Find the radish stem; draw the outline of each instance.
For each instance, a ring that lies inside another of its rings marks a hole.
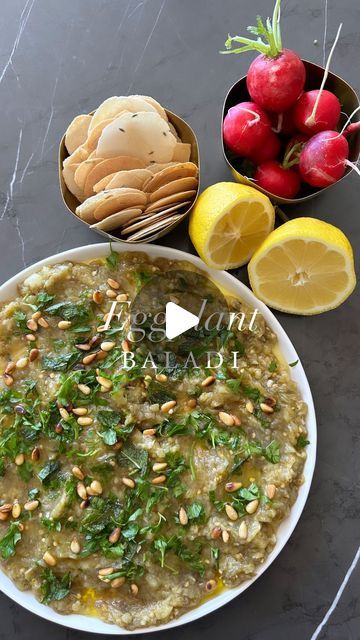
[[[351,114],[347,119],[344,125],[339,134],[340,135],[342,135],[347,127],[351,121],[353,117],[360,109],[360,104]]]
[[[254,50],[269,57],[276,58],[282,51],[282,43],[280,25],[280,8],[281,0],[276,0],[273,13],[272,20],[268,18],[265,25],[261,17],[257,16],[257,26],[248,27],[248,31],[258,37],[255,39],[248,38],[241,36],[231,36],[229,33],[225,44],[226,50],[218,53],[225,54],[236,54],[251,50]],[[239,43],[245,46],[234,49],[231,48],[233,43]]]
[[[353,169],[359,176],[360,174],[360,169],[354,163],[347,159],[345,160],[345,164]]]
[[[340,23],[334,42],[330,51],[326,65],[324,71],[323,79],[322,80],[318,94],[315,101],[313,109],[310,115],[307,119],[305,124],[308,126],[311,126],[315,124],[315,119],[316,113],[318,106],[328,75],[332,56],[339,38],[342,27],[342,23]]]

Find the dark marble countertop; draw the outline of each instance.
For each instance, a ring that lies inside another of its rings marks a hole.
[[[57,151],[60,137],[75,114],[90,111],[109,95],[135,93],[152,95],[187,120],[196,131],[200,144],[202,186],[231,178],[222,157],[219,132],[222,103],[227,90],[236,79],[245,74],[251,55],[228,57],[217,55],[228,32],[240,31],[253,22],[256,13],[266,15],[272,11],[271,0],[39,0],[2,0],[0,32],[0,230],[1,282],[37,260],[69,248],[101,241],[100,237],[68,214],[60,198],[57,173]],[[202,640],[214,640],[226,632],[227,640],[316,640],[356,640],[360,639],[359,569],[356,565],[359,542],[359,432],[360,398],[358,391],[360,354],[359,327],[360,301],[358,291],[339,309],[321,316],[305,318],[276,314],[302,358],[314,396],[318,419],[319,440],[317,466],[307,505],[291,539],[269,570],[247,591],[224,608],[188,626],[153,636],[175,640],[196,636]],[[283,40],[304,57],[322,65],[326,0],[283,0]],[[358,0],[328,1],[327,52],[341,20],[345,24],[333,59],[332,70],[359,89],[360,11]],[[313,215],[340,226],[351,240],[355,250],[359,248],[358,177],[355,173],[317,199],[290,211],[290,215]],[[84,638],[86,634],[59,627],[31,614],[0,594],[0,639],[46,639],[50,633],[53,640]],[[184,225],[160,242],[192,251]],[[237,274],[246,281],[244,269]]]

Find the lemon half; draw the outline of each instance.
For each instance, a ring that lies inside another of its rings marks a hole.
[[[255,251],[274,227],[275,214],[274,209],[268,197],[251,187],[236,183],[221,182],[213,185],[206,189],[199,197],[191,214],[189,228],[190,237],[198,253],[207,265],[216,269],[229,269],[238,267],[248,262]]]
[[[313,315],[338,307],[352,292],[356,284],[353,252],[350,242],[341,230],[326,222],[311,218],[297,218],[286,223],[271,233],[254,254],[248,266],[249,279],[255,295],[269,306],[282,311],[302,315]]]

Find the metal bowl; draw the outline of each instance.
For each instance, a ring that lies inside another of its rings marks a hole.
[[[303,184],[299,196],[292,199],[279,197],[258,186],[243,173],[244,169],[242,158],[237,158],[226,149],[221,129],[221,134],[224,157],[236,181],[256,188],[271,198],[277,204],[296,204],[304,202],[332,187],[333,185],[318,189]],[[342,115],[342,123],[345,123],[346,119],[359,105],[359,99],[354,89],[344,80],[330,71],[324,88],[333,92],[339,99],[342,106],[342,111],[348,115]],[[244,76],[231,87],[224,101],[222,119],[222,124],[229,109],[240,102],[251,100],[246,85],[246,76]],[[306,77],[305,90],[309,90],[319,88],[324,72],[324,68],[311,62],[303,60],[306,71]],[[360,153],[360,130],[350,136],[348,140],[350,149],[349,160],[356,163]],[[341,181],[353,170],[348,167]],[[354,122],[359,120],[359,112],[353,118]]]
[[[128,241],[115,235],[116,230],[111,233],[98,229],[92,229],[97,233],[111,241],[120,242],[128,245],[137,242],[150,242],[160,238],[170,232],[188,216],[195,203],[199,193],[200,185],[200,160],[198,142],[195,134],[191,127],[182,119],[178,116],[165,108],[169,121],[174,127],[181,141],[185,143],[190,143],[191,149],[190,161],[197,165],[199,172],[199,178],[197,192],[191,204],[178,220],[171,223],[163,229],[144,240],[134,241]],[[76,215],[75,211],[77,206],[80,204],[76,197],[69,191],[64,181],[62,173],[63,162],[69,155],[65,145],[65,133],[60,142],[58,160],[59,180],[61,193],[63,201],[69,212],[89,228],[91,226]],[[89,114],[94,115],[94,111]]]

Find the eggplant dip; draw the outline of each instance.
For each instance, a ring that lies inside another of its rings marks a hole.
[[[197,358],[206,350],[210,335],[225,360],[217,369],[198,362],[193,367],[185,367],[183,350],[166,358],[160,348],[155,355],[156,365],[143,359],[144,344],[129,341],[128,326],[114,322],[105,327],[113,301],[131,301],[154,274],[179,269],[198,271],[191,263],[149,258],[145,253],[111,253],[88,263],[67,262],[43,267],[20,284],[17,298],[2,305],[0,313],[0,362],[2,377],[0,396],[0,566],[21,590],[29,590],[60,613],[92,615],[130,630],[167,623],[225,588],[234,587],[255,575],[275,545],[278,525],[289,514],[303,479],[307,435],[305,426],[307,409],[278,352],[276,337],[258,314],[254,328],[185,333]],[[229,298],[229,308],[244,310],[243,302]],[[133,353],[133,368],[124,367],[124,354]],[[237,351],[236,367],[225,356]]]

